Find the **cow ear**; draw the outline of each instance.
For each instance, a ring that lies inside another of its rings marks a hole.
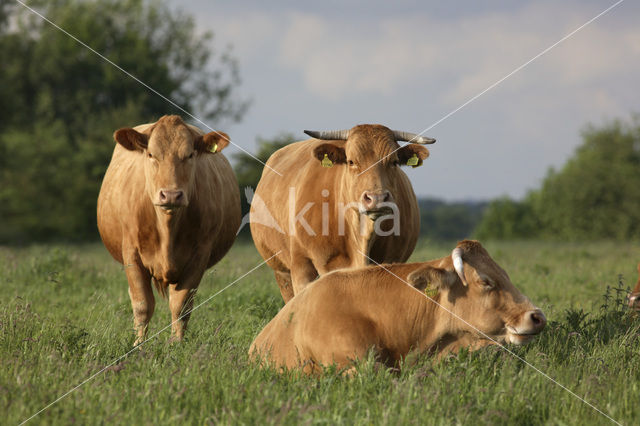
[[[418,167],[422,165],[424,160],[429,157],[429,152],[427,148],[423,146],[414,144],[409,144],[397,150],[397,153],[400,165],[409,165],[413,167]]]
[[[143,133],[138,132],[132,128],[123,128],[116,131],[113,136],[115,141],[121,145],[128,150],[133,151],[142,151],[146,149],[148,145],[148,135]]]
[[[407,282],[420,291],[424,291],[428,289],[442,290],[450,287],[455,281],[455,275],[445,269],[428,266],[423,266],[410,273],[407,277]]]
[[[202,152],[210,152],[215,153],[220,151],[228,146],[230,142],[230,138],[226,133],[218,131],[214,131],[203,135],[197,136],[194,142],[194,147],[197,151]]]
[[[330,143],[325,143],[316,147],[313,151],[313,156],[318,160],[322,162],[325,158],[325,155],[332,163],[341,164],[346,163],[346,154],[344,148]]]

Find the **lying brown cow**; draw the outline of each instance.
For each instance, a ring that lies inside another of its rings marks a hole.
[[[432,143],[436,140],[404,132],[394,131],[380,125],[359,125],[349,130],[307,133],[316,138],[291,144],[275,152],[268,161],[256,190],[251,209],[251,232],[257,249],[273,270],[285,303],[319,275],[340,268],[366,266],[370,257],[377,262],[404,262],[412,254],[419,232],[419,212],[416,198],[409,179],[399,166],[420,166],[430,153],[426,148],[414,143]],[[402,147],[396,141],[413,141]]]
[[[505,271],[494,262],[484,248],[477,241],[461,241],[449,257],[421,263],[372,266],[358,269],[335,271],[322,277],[293,298],[256,337],[249,351],[250,357],[272,365],[289,369],[301,368],[305,373],[320,372],[323,366],[335,364],[340,368],[350,368],[353,360],[362,359],[371,348],[377,359],[388,366],[396,366],[411,351],[441,355],[466,347],[473,349],[498,342],[520,344],[528,342],[544,328],[546,320],[542,312],[514,287]]]
[[[182,339],[193,303],[193,297],[205,270],[220,260],[233,244],[240,221],[240,199],[236,179],[228,161],[220,152],[229,142],[226,134],[214,132],[204,134],[200,129],[186,124],[177,116],[164,116],[155,123],[120,129],[113,134],[117,144],[110,164],[104,178],[98,200],[98,227],[104,244],[113,257],[123,265],[127,276],[137,335],[136,345],[143,340],[155,306],[155,302],[150,282],[152,278],[157,289],[164,297],[168,291],[172,321],[172,339]]]
[[[640,311],[640,262],[638,265],[638,271],[639,277],[637,282],[634,288],[629,296],[629,307],[636,310]]]

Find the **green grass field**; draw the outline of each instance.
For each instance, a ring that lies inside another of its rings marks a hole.
[[[363,361],[355,378],[345,378],[330,370],[318,379],[261,370],[248,362],[247,350],[254,337],[283,304],[270,270],[264,265],[194,311],[185,342],[168,345],[168,329],[29,421],[34,424],[273,424],[576,424],[609,424],[610,420],[500,348],[491,348],[438,362],[422,357],[399,373],[377,368],[371,359]],[[124,272],[100,244],[76,246],[40,246],[23,249],[0,248],[0,413],[2,425],[22,422],[131,349],[133,340],[132,317]],[[637,424],[640,417],[640,319],[622,309],[622,292],[614,289],[634,286],[640,250],[634,243],[495,243],[485,245],[495,260],[508,271],[515,285],[545,312],[549,321],[547,329],[532,344],[511,350],[622,424]],[[224,260],[206,273],[195,304],[204,301],[262,261],[251,243],[239,241]],[[447,255],[454,246],[421,242],[411,260],[425,260]],[[148,336],[157,333],[171,321],[166,301],[159,300]]]

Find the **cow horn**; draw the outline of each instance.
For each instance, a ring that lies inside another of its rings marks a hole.
[[[432,144],[436,142],[436,139],[431,138],[408,132],[393,130],[393,134],[396,141],[407,141],[412,143],[421,144]]]
[[[349,134],[349,130],[320,131],[316,131],[304,130],[304,133],[314,138],[324,140],[347,140]]]
[[[464,273],[464,264],[462,258],[462,250],[460,247],[456,247],[452,252],[451,256],[453,261],[454,268],[459,277],[462,281],[463,285],[468,286]]]

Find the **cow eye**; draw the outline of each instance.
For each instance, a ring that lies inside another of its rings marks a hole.
[[[153,156],[149,151],[148,154],[148,158],[151,158],[149,159],[153,158]]]
[[[190,159],[194,157],[194,152],[193,152],[186,158]]]
[[[354,166],[354,164],[353,160],[348,160],[348,165],[350,166]]]
[[[495,287],[494,282],[488,279],[483,279],[481,282],[483,288],[488,289],[494,288]]]

